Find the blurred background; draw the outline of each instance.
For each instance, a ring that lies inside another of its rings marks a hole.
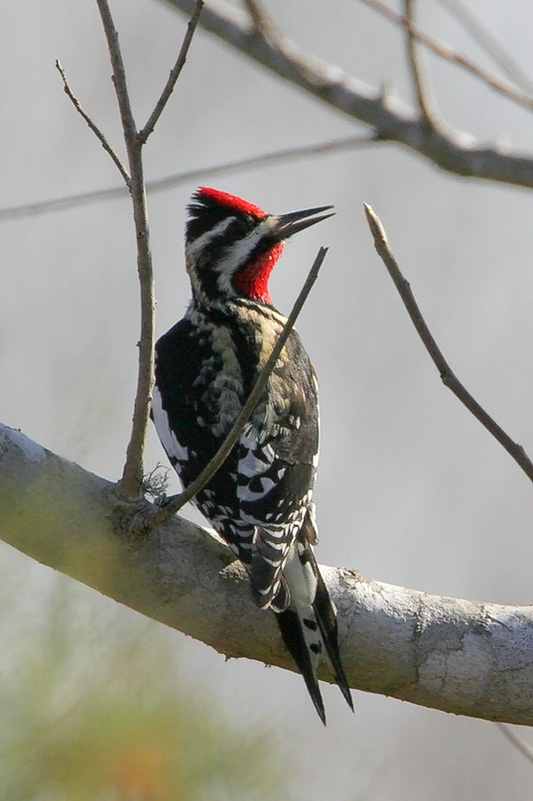
[[[438,594],[516,604],[531,603],[533,489],[516,465],[441,384],[372,245],[361,205],[369,201],[386,226],[392,248],[444,353],[460,379],[515,440],[533,455],[532,404],[533,195],[526,190],[451,176],[398,145],[378,145],[201,179],[276,213],[335,203],[337,216],[291,240],[270,286],[277,307],[288,312],[320,244],[331,249],[298,326],[321,379],[322,437],[321,466],[316,495],[321,536],[318,561],[359,569],[365,576]],[[337,689],[324,685],[329,727],[322,729],[299,676],[244,660],[229,662],[202,644],[156,624],[3,546],[0,550],[0,799],[210,800],[264,798],[396,801],[530,799],[533,767],[491,723],[455,717],[370,694],[355,693],[357,715],[350,715]],[[139,308],[134,236],[129,202],[126,197],[0,220],[3,260],[0,276],[0,418],[48,448],[113,481],[120,477],[128,438],[136,379]],[[1,205],[2,209],[121,185],[116,169],[64,95],[54,62],[59,57],[75,92],[118,149],[121,138],[104,38],[95,2],[76,0],[4,4],[0,29]],[[200,30],[172,99],[145,151],[148,180],[362,132],[365,128],[266,73]],[[269,0],[268,9],[283,32],[307,49],[377,89],[385,83],[396,98],[413,102],[401,31],[355,0]],[[145,123],[181,44],[187,21],[161,0],[112,0],[137,121]],[[531,143],[531,114],[502,98],[457,68],[431,56],[426,59],[439,111],[448,124],[479,139],[526,151]],[[196,181],[149,196],[160,335],[182,316],[190,294],[182,257],[185,208]],[[468,6],[529,75],[533,76],[530,3],[471,0]],[[437,0],[421,3],[421,27],[493,71],[494,63]],[[146,469],[165,459],[155,433],[151,430]]]

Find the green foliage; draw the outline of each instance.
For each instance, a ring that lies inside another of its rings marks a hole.
[[[269,732],[239,731],[208,690],[186,687],[179,674],[177,637],[171,632],[66,579],[58,578],[52,593],[42,592],[50,603],[37,603],[31,611],[12,608],[0,617],[0,798],[14,801],[210,801],[271,799],[276,793],[287,799],[286,779],[279,771],[280,754]]]

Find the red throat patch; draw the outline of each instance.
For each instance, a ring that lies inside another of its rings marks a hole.
[[[283,243],[279,242],[271,250],[261,256],[256,260],[245,267],[235,278],[235,285],[247,296],[267,304],[272,305],[272,300],[269,291],[268,282],[273,268],[281,255],[283,248]]]

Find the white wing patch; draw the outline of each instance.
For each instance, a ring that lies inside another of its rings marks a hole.
[[[154,387],[152,405],[152,411],[153,419],[157,432],[165,450],[173,464],[186,462],[190,459],[189,449],[180,444],[170,427],[167,412],[163,409],[161,395],[157,387]]]

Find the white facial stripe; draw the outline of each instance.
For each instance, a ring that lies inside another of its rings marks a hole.
[[[227,217],[221,221],[215,226],[203,234],[187,246],[186,250],[187,256],[194,258],[200,252],[214,239],[221,235],[235,219],[235,217]]]
[[[216,265],[217,270],[221,276],[226,276],[231,277],[235,271],[235,266],[244,264],[257,245],[259,241],[271,231],[277,221],[276,217],[270,216],[263,220],[249,235],[242,239],[238,240],[226,251],[224,256]]]

